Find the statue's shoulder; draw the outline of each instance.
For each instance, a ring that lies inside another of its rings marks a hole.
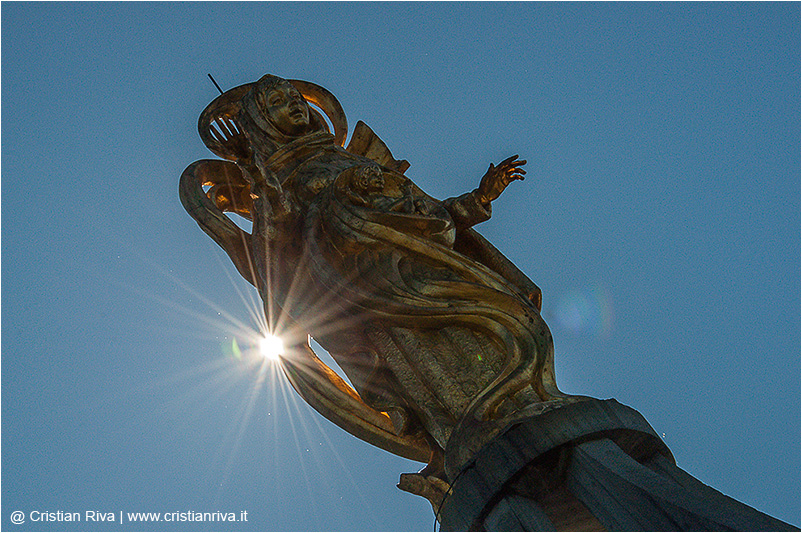
[[[369,126],[360,120],[358,121],[350,141],[346,149],[350,153],[368,158],[387,168],[403,174],[410,166],[409,162],[405,160],[396,160],[387,146]]]

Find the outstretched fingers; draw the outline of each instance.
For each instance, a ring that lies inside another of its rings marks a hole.
[[[525,160],[517,160],[513,161],[506,161],[500,164],[498,168],[516,168],[524,165],[528,162]]]
[[[518,155],[514,155],[506,159],[499,164],[497,168],[506,174],[518,174],[522,176],[515,178],[516,179],[523,179],[522,175],[526,173],[526,171],[520,168],[528,162],[525,160],[518,160]]]
[[[510,158],[500,165],[501,168],[510,181],[515,180],[525,180],[524,176],[527,171],[519,167],[526,164],[526,160],[517,160],[513,161],[514,158]]]
[[[517,154],[514,155],[509,157],[500,163],[499,163],[498,167],[500,167],[511,164],[515,160],[520,156]]]

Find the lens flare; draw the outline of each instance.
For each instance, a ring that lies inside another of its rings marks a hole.
[[[274,360],[278,360],[284,351],[284,346],[282,340],[278,337],[269,334],[259,340],[259,345],[260,353],[267,359]]]
[[[576,334],[588,334],[601,338],[609,336],[613,329],[613,310],[609,291],[601,285],[572,289],[560,297],[555,306],[555,313],[558,324],[564,328]]]
[[[232,341],[232,350],[231,350],[233,355],[238,361],[242,361],[242,353],[237,342],[236,338],[233,338]]]

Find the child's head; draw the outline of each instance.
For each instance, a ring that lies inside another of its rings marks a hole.
[[[380,192],[384,189],[385,183],[383,174],[381,168],[377,165],[369,165],[360,168],[355,174],[352,181],[352,186],[363,192],[372,193]]]

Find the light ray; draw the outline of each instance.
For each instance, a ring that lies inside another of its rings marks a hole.
[[[249,392],[244,405],[240,405],[238,415],[229,430],[226,439],[230,441],[229,450],[223,471],[223,477],[220,483],[221,489],[228,483],[229,477],[235,463],[242,444],[243,437],[250,424],[252,414],[256,405],[266,378],[264,377],[270,372],[270,381],[275,381],[277,365],[271,364],[267,361],[261,361],[259,367],[256,380],[250,388]]]
[[[301,452],[301,445],[294,420],[295,418],[292,413],[293,410],[300,415],[298,406],[295,400],[295,396],[291,396],[287,394],[282,389],[282,398],[284,401],[286,412],[291,414],[287,418],[290,423],[290,427],[295,445],[295,449],[303,478],[310,500],[314,500],[314,494],[304,458]],[[298,421],[301,425],[305,424],[303,416],[299,416]],[[320,523],[320,516],[316,513],[315,517]],[[282,388],[289,385],[282,381]],[[288,399],[293,398],[292,402]],[[291,409],[290,403],[293,404]]]
[[[294,390],[276,362],[260,354],[260,341],[270,334],[295,340],[306,336],[270,297],[263,306],[257,291],[243,288],[240,278],[235,279],[230,265],[217,258],[221,271],[225,273],[233,294],[237,295],[247,318],[243,319],[193,287],[156,262],[134,251],[135,255],[152,270],[163,276],[199,303],[206,310],[180,302],[161,293],[146,290],[116,279],[110,280],[113,284],[187,317],[196,328],[191,328],[188,334],[206,338],[217,338],[221,348],[219,357],[151,379],[144,388],[171,390],[171,398],[162,414],[179,423],[172,425],[174,432],[188,431],[193,423],[198,421],[204,409],[213,408],[223,399],[231,397],[232,391],[242,390],[243,379],[253,375],[237,402],[230,423],[225,426],[219,447],[221,475],[218,479],[221,492],[233,473],[248,430],[253,424],[254,414],[261,405],[261,391],[267,391],[267,410],[276,411],[283,405],[303,480],[310,498],[314,499],[313,480],[322,474],[333,487],[331,463],[324,464],[319,453],[303,453],[313,441],[324,443],[345,475],[347,482],[362,502],[366,500],[350,469],[336,449],[321,423]],[[346,319],[333,320],[333,313],[321,313],[310,327],[321,335],[330,335],[352,324]],[[310,295],[300,276],[293,275],[285,304],[289,308]],[[283,445],[281,434],[286,434],[286,426],[276,417],[269,414],[274,462],[279,460],[279,447]],[[325,301],[314,303],[317,310],[331,307]],[[319,515],[319,508],[313,507],[319,524],[326,523]],[[188,330],[173,328],[186,336]],[[282,480],[276,476],[275,484],[280,487]],[[272,294],[272,282],[266,293]],[[267,275],[268,283],[276,276]]]
[[[360,487],[353,476],[351,470],[342,458],[337,449],[331,441],[326,431],[320,423],[318,417],[312,416],[311,418],[316,425],[328,447],[328,448],[345,474],[350,484],[351,492],[356,493],[363,505],[363,510],[370,512],[370,518],[374,523],[378,523],[377,518]]]
[[[256,295],[258,295],[257,291],[251,290],[244,292],[240,289],[241,281],[233,278],[230,267],[227,265],[221,269],[225,272],[229,280],[245,306],[250,312],[252,319],[259,325],[262,330],[268,330],[268,321],[265,320],[264,306],[257,300]],[[251,269],[254,269],[251,261]]]

